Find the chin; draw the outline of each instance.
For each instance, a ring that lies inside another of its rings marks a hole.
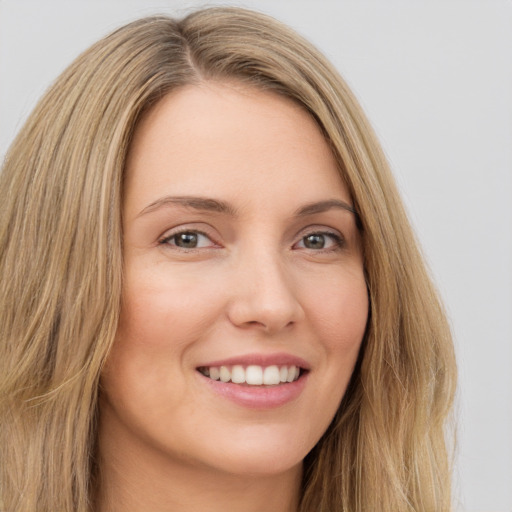
[[[201,459],[206,463],[206,458],[211,459],[209,465],[223,472],[243,476],[262,477],[281,474],[301,468],[303,459],[316,443],[316,439],[308,441],[301,436],[297,439],[293,439],[299,429],[294,428],[294,433],[281,430],[280,432],[273,431],[270,427],[261,425],[259,429],[255,427],[244,429],[240,429],[238,435],[221,441],[212,441],[208,455],[206,450],[202,452]]]
[[[275,476],[298,470],[302,467],[303,458],[299,458],[291,456],[286,456],[282,457],[275,454],[271,454],[251,453],[253,454],[242,456],[233,454],[231,457],[227,457],[223,460],[221,466],[217,465],[215,469],[223,472],[227,474],[236,475],[240,477],[263,478],[271,476]]]

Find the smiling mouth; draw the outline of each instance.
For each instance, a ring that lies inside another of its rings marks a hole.
[[[250,386],[276,386],[297,381],[306,370],[294,365],[272,365],[268,366],[250,365],[247,366],[237,365],[231,366],[212,366],[208,367],[204,366],[197,369],[201,374],[210,379],[220,381],[226,383],[231,383]]]

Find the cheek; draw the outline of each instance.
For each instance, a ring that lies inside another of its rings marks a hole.
[[[340,273],[333,275],[329,281],[323,280],[326,286],[316,287],[315,293],[309,293],[307,305],[311,327],[321,347],[323,355],[320,372],[312,372],[311,377],[312,388],[316,391],[311,407],[308,411],[308,416],[317,418],[317,422],[313,425],[312,438],[319,439],[328,427],[340,405],[352,375],[359,353],[366,328],[369,303],[363,271],[344,275]]]
[[[172,382],[179,387],[183,368],[187,365],[188,358],[195,343],[209,332],[218,316],[216,302],[204,287],[188,282],[186,286],[177,279],[166,279],[164,275],[156,282],[149,279],[147,275],[140,274],[140,278],[127,281],[125,285],[122,307],[116,338],[103,373],[103,384],[109,395],[131,396],[134,402],[138,401],[148,407],[156,407],[152,399],[157,397],[154,390],[169,389],[169,376],[174,375]]]
[[[135,279],[126,285],[117,337],[124,344],[129,343],[142,344],[156,348],[175,350],[183,344],[200,336],[218,315],[218,295],[216,300],[215,290],[208,287],[204,280],[182,279],[174,275],[168,278],[164,275],[153,279]]]
[[[328,350],[343,354],[357,353],[366,329],[369,306],[369,302],[366,284],[362,269],[354,272],[334,273],[327,279],[323,280],[323,286],[318,286],[307,295],[308,313],[315,330],[319,335]]]
[[[190,349],[205,333],[216,317],[215,302],[212,298],[213,294],[204,288],[201,283],[166,275],[156,276],[152,273],[139,272],[138,275],[128,274],[125,284],[121,314],[115,341],[102,376],[103,387],[111,403],[124,414],[133,414],[133,418],[152,417],[156,412],[180,405],[186,384],[183,369],[187,365]]]
[[[369,302],[365,287],[357,294],[340,297],[327,306],[322,318],[325,328],[325,335],[334,350],[354,352],[358,352],[361,343],[365,332],[367,323]]]

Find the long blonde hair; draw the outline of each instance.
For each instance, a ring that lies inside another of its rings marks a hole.
[[[212,8],[196,12],[179,21],[163,16],[145,18],[123,27],[90,48],[66,70],[44,96],[10,148],[0,178],[0,326],[0,502],[8,512],[90,511],[94,491],[96,427],[99,377],[117,329],[122,282],[122,251],[121,214],[123,171],[129,143],[140,116],[168,92],[180,86],[208,80],[236,80],[292,98],[315,118],[339,163],[340,175],[349,188],[359,217],[371,311],[360,357],[349,388],[330,427],[306,459],[300,512],[437,511],[450,509],[450,462],[445,429],[455,390],[455,365],[449,327],[422,260],[383,153],[361,109],[342,79],[321,54],[294,32],[265,15],[237,8]]]

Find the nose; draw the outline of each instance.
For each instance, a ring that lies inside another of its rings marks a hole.
[[[246,258],[242,258],[237,262],[235,274],[231,283],[232,290],[228,310],[228,316],[232,324],[240,328],[261,330],[267,334],[274,334],[297,323],[304,318],[304,311],[298,296],[298,285],[284,263],[279,256],[260,251]]]

